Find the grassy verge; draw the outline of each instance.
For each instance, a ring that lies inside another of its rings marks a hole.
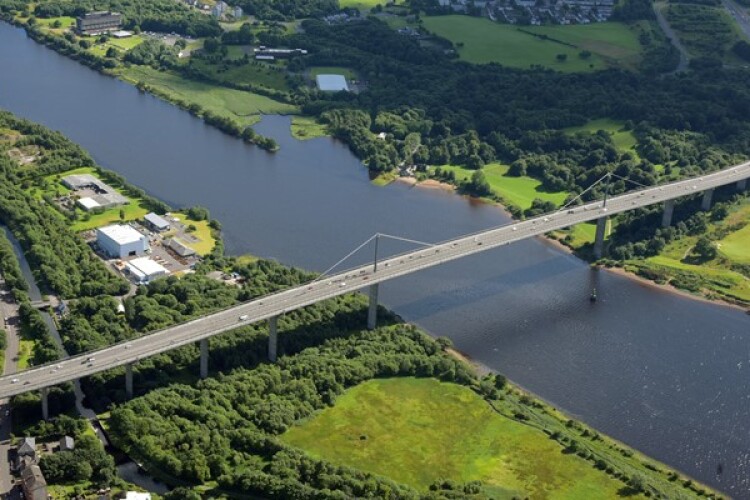
[[[304,140],[327,136],[328,136],[327,126],[316,121],[314,117],[300,116],[293,116],[291,123],[291,133],[294,138],[300,140]]]
[[[326,409],[282,435],[283,440],[316,456],[386,476],[423,490],[436,481],[448,479],[460,482],[481,481],[484,493],[496,498],[528,497],[535,498],[616,498],[623,495],[642,498],[637,491],[626,486],[621,479],[635,477],[672,498],[690,493],[681,482],[671,480],[663,465],[651,461],[619,444],[567,419],[564,415],[512,389],[489,403],[468,388],[431,379],[398,378],[369,381],[354,387],[338,398],[335,406]]]
[[[523,68],[538,65],[565,72],[585,72],[598,70],[613,66],[633,67],[640,59],[640,46],[636,33],[627,25],[620,23],[600,23],[588,25],[538,27],[523,27],[523,32],[516,26],[496,23],[487,19],[457,15],[424,17],[424,27],[439,36],[449,39],[457,45],[459,56],[464,60],[475,63],[496,62],[507,66]],[[580,56],[583,50],[592,53],[587,57]],[[559,54],[564,55],[565,61],[557,60]]]
[[[226,88],[195,81],[187,80],[172,72],[164,72],[141,66],[132,66],[118,71],[119,78],[133,84],[143,82],[155,91],[173,101],[181,101],[189,104],[197,104],[202,108],[222,117],[229,118],[242,127],[253,125],[259,121],[262,114],[294,114],[298,112],[298,108],[292,105],[279,102],[264,96],[249,92]]]
[[[32,340],[24,339],[20,339],[17,366],[18,370],[23,370],[29,368],[30,360],[33,354],[34,346],[35,342]]]

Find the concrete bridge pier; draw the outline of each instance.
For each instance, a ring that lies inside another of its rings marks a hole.
[[[605,235],[608,218],[609,217],[605,216],[597,219],[596,233],[594,245],[594,257],[599,260],[602,257],[604,249],[604,241]]]
[[[278,316],[274,316],[268,319],[269,333],[268,354],[268,360],[275,363],[277,360],[278,336]]]
[[[378,296],[378,284],[374,284],[369,286],[369,304],[367,322],[367,328],[371,330],[375,329],[377,325],[377,318]]]
[[[713,187],[712,189],[708,189],[704,191],[702,200],[701,205],[701,209],[705,211],[706,211],[710,210],[712,203],[712,199],[714,191]]]
[[[738,191],[744,191],[747,187],[748,179],[743,179],[739,181],[738,181],[736,185]]]
[[[208,375],[209,348],[208,337],[199,341],[200,347],[200,378],[206,378]]]
[[[674,209],[674,204],[675,204],[674,200],[668,200],[664,202],[664,208],[662,220],[662,227],[667,227],[671,226]]]
[[[126,395],[127,399],[131,399],[133,396],[133,365],[134,364],[130,363],[125,366],[126,370],[125,379]]]
[[[49,411],[48,400],[49,388],[45,387],[39,390],[41,394],[42,414],[43,418],[45,421],[49,420]]]

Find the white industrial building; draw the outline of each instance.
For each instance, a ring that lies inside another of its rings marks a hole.
[[[149,249],[148,238],[144,235],[132,227],[127,225],[111,225],[97,229],[96,236],[96,240],[100,249],[109,256],[115,258],[125,258],[131,256],[140,256],[145,254]]]
[[[155,261],[147,257],[142,257],[131,260],[126,263],[126,269],[136,283],[147,283],[161,276],[169,275],[169,271],[164,267]]]
[[[349,91],[349,88],[346,79],[343,75],[331,74],[321,74],[316,76],[316,82],[319,90],[327,92]]]

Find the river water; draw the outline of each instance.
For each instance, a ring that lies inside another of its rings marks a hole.
[[[739,311],[677,296],[606,272],[593,271],[586,264],[540,240],[528,240],[380,285],[382,303],[437,335],[448,335],[460,350],[604,432],[734,496],[750,498],[750,317]],[[251,253],[321,272],[377,231],[431,243],[508,222],[508,217],[496,207],[475,203],[445,191],[414,188],[398,183],[383,188],[372,185],[359,161],[342,144],[327,138],[296,142],[290,135],[288,117],[265,117],[256,130],[277,140],[282,148],[275,156],[224,135],[174,107],[121,82],[100,75],[33,42],[20,30],[0,23],[0,107],[60,131],[90,151],[100,165],[123,174],[128,180],[174,206],[205,205],[222,224],[229,254]],[[407,245],[381,239],[381,255],[406,249]],[[348,264],[372,259],[372,246]],[[594,306],[587,301],[593,285],[601,298]],[[721,461],[724,474],[715,475]]]

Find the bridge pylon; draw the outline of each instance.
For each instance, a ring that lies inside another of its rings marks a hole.
[[[208,374],[209,350],[209,344],[208,337],[200,340],[199,344],[200,346],[200,378],[207,378]]]
[[[378,296],[378,284],[373,284],[369,286],[369,302],[367,322],[367,328],[370,330],[374,330],[377,325],[377,318]]]
[[[269,333],[268,354],[268,360],[274,363],[277,361],[278,335],[278,316],[274,316],[268,319]]]

